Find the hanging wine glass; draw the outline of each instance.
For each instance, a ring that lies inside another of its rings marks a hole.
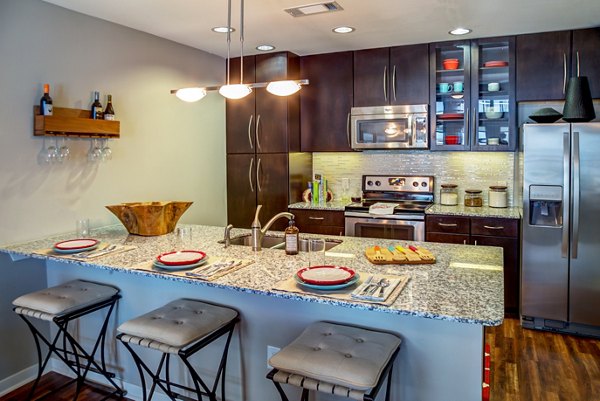
[[[46,153],[46,157],[45,159],[46,163],[50,164],[54,164],[57,160],[58,156],[58,153],[56,144],[56,140],[54,140],[54,143],[50,143],[50,144],[47,148]]]
[[[61,162],[68,160],[69,160],[70,156],[70,150],[67,144],[67,139],[62,137],[61,141],[61,145],[58,149],[58,161]]]
[[[102,151],[99,144],[98,139],[93,139],[93,140],[90,144],[90,149],[88,152],[88,161],[94,163],[100,160],[102,155]]]
[[[108,143],[108,139],[104,139],[103,141],[103,145],[101,151],[101,158],[103,162],[104,162],[108,161],[112,159],[112,151]]]

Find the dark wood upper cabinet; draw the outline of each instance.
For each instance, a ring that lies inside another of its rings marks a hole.
[[[391,94],[390,104],[400,105],[421,104],[427,104],[429,99],[429,53],[427,44],[392,47],[390,50],[391,84]]]
[[[408,104],[427,104],[428,100],[429,74],[428,44],[401,46],[390,48],[382,48],[354,51],[354,107]]]
[[[574,30],[572,40],[572,65],[571,76],[576,76],[578,72],[582,76],[588,77],[592,97],[597,99],[600,98],[600,28],[593,28],[591,29]]]
[[[535,101],[558,100],[564,99],[567,80],[570,75],[571,31],[552,32],[531,34],[517,36],[516,43],[517,71],[516,69],[517,88],[516,101]]]
[[[241,99],[235,100],[227,100],[226,107],[227,141],[226,139],[227,153],[273,153],[293,151],[298,151],[300,146],[299,129],[299,94],[286,97],[280,97],[267,92],[265,88],[255,88],[251,94]],[[244,82],[267,82],[276,80],[297,79],[299,74],[299,57],[288,52],[282,52],[265,55],[244,57]],[[240,58],[231,59],[231,83],[239,82]]]
[[[309,79],[309,85],[303,87],[300,93],[301,127],[301,152],[351,151],[347,130],[348,118],[353,100],[353,61],[352,52],[340,52],[302,57],[300,63],[301,78]]]

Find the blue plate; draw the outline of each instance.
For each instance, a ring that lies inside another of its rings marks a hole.
[[[206,263],[208,259],[208,257],[206,257],[201,260],[193,264],[185,265],[166,265],[156,260],[153,263],[154,266],[162,270],[172,270],[170,271],[187,270],[192,269],[200,266]]]
[[[357,272],[354,277],[346,283],[333,285],[322,285],[310,284],[306,283],[295,274],[294,278],[298,284],[304,287],[317,290],[325,291],[329,291],[343,289],[351,286],[355,284],[361,278]]]
[[[72,249],[62,249],[52,248],[54,252],[61,254],[73,254],[88,251],[93,250],[97,248],[99,244],[95,244],[95,245],[88,247],[84,248]]]

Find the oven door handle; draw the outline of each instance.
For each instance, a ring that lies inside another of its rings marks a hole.
[[[345,212],[344,216],[347,217],[358,218],[370,221],[384,220],[403,221],[424,221],[424,214],[416,214],[408,216],[406,215],[371,215],[366,213],[356,212]]]

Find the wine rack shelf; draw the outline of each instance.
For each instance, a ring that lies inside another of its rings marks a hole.
[[[52,116],[39,115],[39,106],[34,106],[34,136],[58,136],[71,137],[94,138],[120,138],[120,121],[97,120],[91,119],[89,110],[54,107]]]

